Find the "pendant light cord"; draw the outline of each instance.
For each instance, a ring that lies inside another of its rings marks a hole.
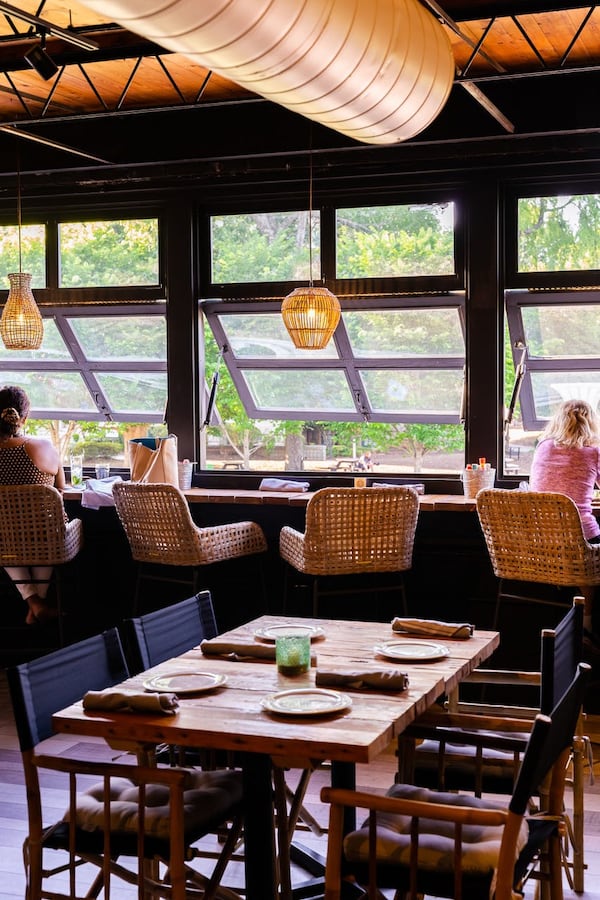
[[[21,200],[21,174],[19,157],[17,154],[17,215],[18,237],[18,249],[19,273],[22,273],[22,237],[21,233],[22,225]]]

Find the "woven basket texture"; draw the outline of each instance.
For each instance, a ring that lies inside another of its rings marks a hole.
[[[585,539],[579,512],[575,504],[568,496],[560,493],[491,489],[480,491],[477,496],[477,509],[494,572],[499,578],[560,586],[579,587],[600,584],[600,545],[589,544]]]
[[[75,557],[83,545],[83,532],[81,519],[67,520],[61,493],[55,487],[37,484],[0,486],[0,566],[53,566],[69,562]]]
[[[415,533],[419,508],[418,493],[410,487],[364,488],[332,488],[318,490],[307,504],[305,534],[286,525],[280,532],[280,552],[282,557],[299,571],[313,575],[333,575],[355,573],[406,571],[411,568]]]
[[[246,521],[209,527],[199,527],[193,521],[186,498],[180,489],[170,484],[150,483],[115,482],[113,492],[116,509],[129,543],[133,559],[138,562],[177,566],[198,566],[250,555],[266,551],[267,545],[263,531],[257,523]]]

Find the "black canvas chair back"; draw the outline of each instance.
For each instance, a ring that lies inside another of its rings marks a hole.
[[[122,624],[122,632],[132,672],[136,673],[148,669],[180,654],[200,644],[202,640],[215,637],[218,632],[211,595],[209,591],[202,591],[192,597],[155,611],[124,620]]]
[[[52,719],[54,712],[77,701],[89,690],[101,690],[119,683],[130,677],[118,630],[114,628],[50,653],[31,661],[7,669],[7,678],[21,751],[29,750],[53,734]]]
[[[377,889],[393,888],[403,900],[421,895],[452,898],[456,900],[477,900],[490,895],[495,882],[494,900],[512,900],[545,845],[548,855],[547,879],[552,900],[562,900],[562,879],[559,826],[562,810],[566,763],[590,671],[586,664],[579,664],[575,677],[549,717],[538,713],[534,721],[513,794],[507,808],[496,802],[467,795],[432,791],[409,784],[395,784],[385,796],[339,789],[323,788],[322,799],[331,803],[326,882],[327,900],[339,900],[342,876],[370,888],[369,897],[378,897]],[[550,773],[550,783],[546,816],[530,821],[525,819],[530,800]],[[344,837],[344,809],[349,806],[369,810],[369,817],[362,827]]]
[[[543,629],[541,639],[541,656],[540,711],[547,714],[551,713],[559,699],[566,691],[576,672],[578,664],[582,661],[584,628],[583,623],[584,605],[581,598],[576,598],[573,604],[554,629]]]

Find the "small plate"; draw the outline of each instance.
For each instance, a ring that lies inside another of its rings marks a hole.
[[[426,661],[440,659],[449,655],[449,650],[447,646],[435,642],[407,640],[405,641],[388,641],[373,648],[377,654],[390,658],[395,659],[415,661]]]
[[[293,716],[316,716],[341,711],[348,708],[352,705],[352,700],[348,695],[330,690],[315,688],[302,688],[288,690],[268,695],[262,701],[262,706],[270,712]]]
[[[174,673],[154,676],[143,683],[144,688],[149,691],[162,692],[173,692],[179,695],[199,693],[211,690],[224,684],[227,680],[227,676],[223,674],[215,674],[207,672],[176,672]]]
[[[296,633],[300,635],[308,633],[310,634],[311,641],[324,637],[325,632],[321,627],[292,623],[287,625],[281,624],[258,629],[254,633],[255,639],[263,641],[275,642],[276,638],[282,634],[293,635]]]

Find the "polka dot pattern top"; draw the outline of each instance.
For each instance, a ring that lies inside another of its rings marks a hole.
[[[50,473],[42,472],[32,461],[25,448],[26,443],[11,447],[0,447],[0,484],[8,485],[35,484],[54,485],[55,476]]]

